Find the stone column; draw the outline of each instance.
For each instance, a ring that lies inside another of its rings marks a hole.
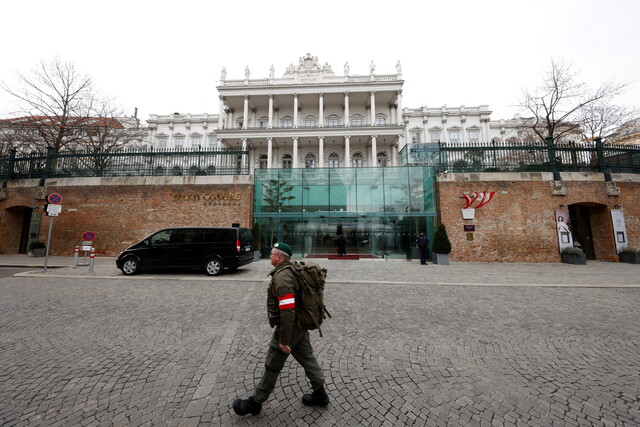
[[[294,94],[293,121],[293,127],[296,128],[299,126],[298,119],[298,93]]]
[[[320,127],[324,127],[324,106],[323,93],[321,93],[323,92],[319,93],[319,125]]]
[[[391,154],[391,166],[398,166],[398,143],[392,145]]]
[[[349,101],[349,92],[345,92],[344,95],[344,123],[346,127],[350,126],[350,122]]]
[[[371,105],[370,112],[371,110],[371,125],[374,126],[375,126],[376,113],[375,102],[375,91],[371,91],[371,95],[370,99]]]
[[[483,137],[483,141],[485,142],[489,140],[490,131],[489,130],[489,125],[490,119],[484,119],[482,125],[482,129],[484,134]]]
[[[447,119],[445,118],[444,117],[441,121],[442,127],[441,142],[443,143],[447,141],[447,132],[446,128],[447,124]]]
[[[298,137],[293,137],[293,162],[292,167],[294,168],[298,168],[299,161],[298,160]]]
[[[247,138],[242,138],[242,151],[246,151],[247,150],[248,142]]]
[[[324,137],[319,137],[319,162],[318,167],[323,168],[324,166]]]
[[[345,149],[344,158],[344,163],[343,167],[351,167],[350,148],[350,136],[345,136],[345,142],[344,151]]]
[[[465,143],[469,141],[468,140],[466,136],[466,117],[467,116],[463,115],[461,117],[461,126],[462,130],[461,131],[462,133],[461,138],[461,142]]]
[[[377,136],[373,135],[371,137],[371,167],[376,167],[378,166],[377,161]]]
[[[243,129],[247,129],[248,128],[249,116],[248,118],[249,112],[249,97],[248,95],[244,95],[244,101],[243,122]]]
[[[399,90],[397,93],[396,114],[396,124],[402,125],[402,90]]]
[[[231,128],[234,128],[235,126],[234,115],[234,111],[235,110],[231,109],[229,111],[229,123],[231,124]]]
[[[268,128],[273,128],[273,95],[271,94],[269,94],[269,103],[268,122]]]
[[[273,138],[267,138],[268,145],[267,162],[267,168],[270,169],[272,168],[273,150]]]
[[[219,96],[220,102],[219,108],[218,129],[224,129],[225,122],[224,117],[225,113],[224,106],[224,98],[223,96]]]

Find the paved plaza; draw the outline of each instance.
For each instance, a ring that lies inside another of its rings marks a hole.
[[[449,266],[421,266],[415,261],[321,261],[331,271],[325,299],[333,317],[323,326],[324,338],[311,331],[312,341],[326,376],[331,403],[327,408],[306,408],[299,400],[309,389],[303,371],[294,360],[287,362],[275,391],[258,416],[237,417],[229,404],[237,397],[247,398],[263,372],[266,348],[271,332],[266,319],[265,296],[269,264],[265,260],[213,279],[198,272],[145,274],[128,279],[115,270],[112,259],[99,260],[94,275],[88,275],[87,268],[71,270],[67,259],[52,259],[54,268],[0,278],[0,425],[80,425],[84,426],[173,425],[315,425],[324,426],[471,425],[636,425],[640,424],[640,270],[636,265],[590,262],[585,267],[562,264],[509,264],[453,263]],[[4,257],[1,265],[17,265]]]

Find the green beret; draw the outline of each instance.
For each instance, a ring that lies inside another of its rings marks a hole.
[[[274,248],[278,249],[286,253],[290,256],[292,256],[292,251],[291,247],[287,244],[286,243],[278,242],[273,245],[273,249]]]

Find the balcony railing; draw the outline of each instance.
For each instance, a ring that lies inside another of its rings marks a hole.
[[[270,128],[261,126],[255,127],[247,127],[246,129],[241,126],[226,126],[217,132],[226,130],[237,131],[241,130],[260,131],[285,130],[314,129],[338,129],[372,127],[378,128],[399,127],[404,126],[401,124],[390,123],[378,124],[364,123],[362,124],[352,124],[326,125],[322,126],[318,125],[312,126],[302,124],[296,127],[290,126],[274,126]]]

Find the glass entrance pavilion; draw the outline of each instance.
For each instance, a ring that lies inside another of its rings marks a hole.
[[[288,242],[293,248],[295,257],[336,255],[337,238],[342,234],[346,238],[346,255],[355,255],[361,258],[398,258],[415,257],[415,241],[419,231],[424,230],[432,241],[436,216],[433,167],[386,167],[378,168],[259,169],[255,171],[254,202],[254,220],[260,224],[263,248],[269,248],[274,241]]]

